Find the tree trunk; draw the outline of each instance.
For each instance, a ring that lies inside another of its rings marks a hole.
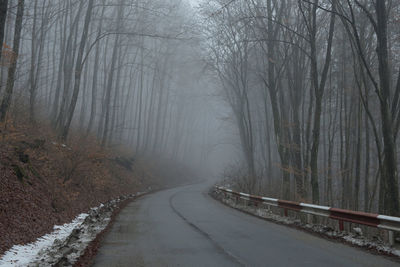
[[[8,75],[5,92],[0,108],[0,122],[4,122],[11,103],[11,100],[13,92],[15,79],[15,75],[19,53],[20,40],[21,38],[22,24],[24,9],[24,0],[18,0],[17,15],[16,14],[15,26],[13,46],[13,56],[11,64],[8,70]]]
[[[95,59],[93,67],[94,71],[93,72],[92,89],[91,96],[91,106],[89,122],[87,127],[86,134],[88,135],[92,129],[95,120],[97,109],[97,98],[98,84],[97,86],[98,80],[98,74],[100,55],[100,44],[98,43],[96,44]],[[105,7],[103,7],[98,28],[97,31],[97,39],[99,38],[101,34],[104,15],[105,9]]]
[[[115,67],[117,59],[119,46],[119,36],[118,34],[115,38],[110,68],[109,73],[106,90],[105,101],[104,105],[105,111],[105,115],[103,132],[101,144],[102,147],[105,147],[108,140],[109,125],[110,111],[110,103],[111,93],[114,76],[115,71]],[[118,15],[118,22],[117,24],[119,29],[121,26],[123,13],[123,9],[122,4],[120,8],[119,6]]]
[[[315,0],[312,9],[312,19],[310,33],[311,61],[311,68],[312,82],[315,92],[315,109],[313,126],[312,139],[311,156],[310,160],[311,178],[312,199],[313,203],[319,204],[319,193],[318,168],[318,157],[320,133],[320,129],[322,109],[322,103],[326,80],[331,59],[331,54],[335,20],[335,15],[333,12],[331,16],[328,37],[325,61],[320,81],[318,81],[317,46],[316,48],[317,27],[316,23],[317,17],[317,12],[318,0]],[[332,2],[332,9],[335,10],[335,2]]]
[[[390,110],[390,70],[388,60],[387,29],[387,22],[386,5],[385,1],[380,0],[376,0],[375,6],[377,22],[377,52],[379,65],[378,66],[380,82],[379,80],[380,92],[380,106],[382,122],[382,131],[384,146],[384,172],[382,172],[384,179],[384,190],[385,194],[384,201],[385,210],[389,215],[396,216],[400,215],[398,184],[397,181],[397,170],[396,147],[394,140],[394,131],[392,122],[392,118]]]
[[[0,0],[0,59],[2,55],[3,42],[4,40],[4,33],[6,23],[5,23],[7,15],[8,7],[8,0]]]
[[[79,93],[81,77],[82,73],[83,64],[82,60],[88,35],[89,25],[90,24],[94,0],[89,0],[87,11],[85,18],[84,26],[77,58],[75,70],[75,80],[73,92],[71,102],[68,110],[66,122],[62,129],[61,136],[62,140],[66,140],[69,132],[70,126],[75,109]]]

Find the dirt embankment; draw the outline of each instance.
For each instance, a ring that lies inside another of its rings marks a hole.
[[[66,144],[59,142],[50,127],[41,125],[16,127],[9,123],[6,128],[0,124],[0,256],[15,244],[23,244],[28,243],[43,235],[52,231],[54,225],[59,225],[69,222],[77,215],[93,207],[119,196],[145,190],[150,187],[155,189],[161,187],[165,180],[157,175],[157,164],[148,160],[139,159],[120,150],[103,150],[93,138],[80,138],[74,137]]]

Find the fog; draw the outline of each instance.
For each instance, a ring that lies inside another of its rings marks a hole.
[[[75,129],[97,137],[104,147],[125,147],[137,156],[159,156],[189,165],[199,170],[207,177],[217,177],[232,158],[232,145],[226,141],[227,129],[221,121],[229,112],[228,107],[217,97],[219,93],[218,86],[209,71],[205,60],[204,39],[200,27],[200,16],[192,6],[197,5],[196,1],[184,1],[144,0],[44,1],[25,1],[25,11],[22,24],[20,50],[15,82],[14,107],[28,111],[32,121],[49,118],[62,139],[66,140]],[[5,50],[11,50],[17,5],[9,13],[4,36]],[[1,70],[2,92],[7,82],[7,67],[4,63]]]
[[[75,131],[96,138],[104,148],[123,147],[137,157],[159,157],[191,166],[201,177],[217,180],[228,179],[230,185],[246,191],[364,211],[383,211],[399,216],[398,149],[397,135],[400,128],[399,21],[399,1],[377,1],[376,6],[364,1],[338,1],[214,0],[54,0],[28,1],[14,0],[4,22],[0,94],[2,98],[0,117],[4,119],[11,106],[12,114],[29,114],[29,121],[48,120],[57,132],[60,140],[67,141]]]

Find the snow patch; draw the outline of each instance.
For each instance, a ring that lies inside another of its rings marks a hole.
[[[51,246],[56,240],[60,240],[64,239],[69,236],[74,229],[84,221],[88,214],[82,213],[75,218],[72,222],[67,224],[54,226],[54,231],[39,238],[34,242],[24,245],[16,245],[6,252],[0,260],[0,266],[27,266],[30,262],[34,261],[38,254],[43,250]]]
[[[83,213],[79,215],[70,223],[58,226],[54,226],[54,231],[39,238],[34,242],[24,245],[15,245],[0,258],[0,266],[13,266],[17,267],[22,266],[72,266],[84,252],[89,243],[94,240],[99,233],[106,228],[110,221],[114,210],[118,207],[118,203],[124,200],[145,194],[146,192],[138,192],[138,193],[118,198],[90,209],[88,213]]]

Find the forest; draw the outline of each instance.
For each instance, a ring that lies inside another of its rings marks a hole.
[[[32,124],[44,121],[49,122],[61,141],[66,141],[74,128],[80,136],[95,136],[103,148],[119,146],[129,147],[137,154],[164,154],[174,159],[181,160],[193,156],[198,162],[205,155],[188,153],[194,147],[203,145],[202,134],[191,134],[198,129],[199,120],[206,119],[208,110],[201,105],[203,95],[194,96],[200,87],[204,87],[198,77],[201,67],[196,58],[199,49],[195,40],[188,37],[191,31],[187,6],[170,1],[93,0],[89,1],[63,0],[51,0],[27,1],[1,1],[1,25],[0,38],[3,43],[1,54],[0,118],[3,123],[9,118],[26,119]],[[195,117],[196,112],[204,113],[204,117]]]
[[[400,0],[0,0],[0,266],[232,266],[397,266],[400,262],[399,132],[400,128]]]
[[[237,187],[247,192],[348,209],[400,216],[398,169],[398,136],[400,122],[400,0],[211,0],[199,1],[163,0],[0,0],[0,15],[1,67],[0,72],[0,118],[2,127],[25,121],[33,125],[44,120],[51,125],[61,142],[67,142],[74,132],[83,137],[94,136],[104,149],[119,145],[127,147],[137,155],[160,155],[187,162],[200,168],[221,170],[216,176],[226,178]]]
[[[226,171],[226,177],[236,179],[239,186],[250,192],[266,192],[284,199],[297,200],[347,209],[375,212],[399,216],[398,151],[397,139],[400,123],[400,50],[400,2],[379,0],[312,0],[284,1],[272,0],[220,1],[214,0],[203,4],[200,9],[205,20],[204,33],[207,39],[207,64],[221,84],[221,95],[231,108],[233,122],[237,129],[242,157],[242,164]]]

